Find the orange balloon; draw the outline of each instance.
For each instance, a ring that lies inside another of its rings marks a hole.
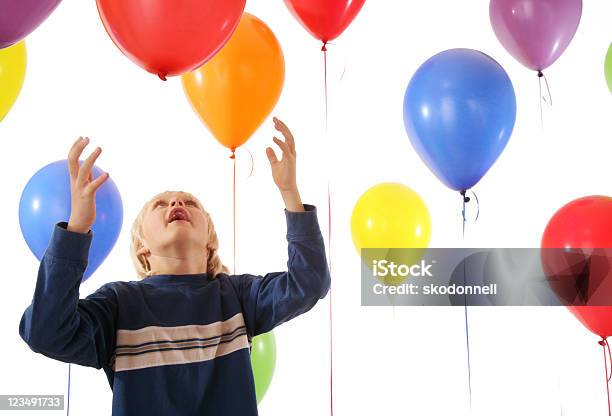
[[[244,12],[236,30],[224,47],[208,62],[192,72],[182,75],[182,81],[185,92],[192,106],[202,121],[220,143],[233,151],[247,141],[268,116],[276,104],[280,96],[284,82],[285,66],[282,50],[274,34],[266,24],[255,16]]]

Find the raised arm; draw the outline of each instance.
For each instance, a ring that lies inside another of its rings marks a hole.
[[[287,225],[288,257],[287,271],[269,273],[264,276],[240,275],[231,277],[242,303],[248,333],[252,336],[267,332],[282,323],[311,309],[319,299],[323,299],[329,290],[331,281],[325,253],[325,249],[317,217],[317,211],[315,205],[303,204],[297,188],[296,173],[296,150],[294,136],[283,122],[274,117],[275,129],[282,133],[284,141],[273,136],[273,140],[283,152],[280,161],[271,147],[266,147],[266,153],[270,163],[273,179],[280,192],[284,202]]]
[[[251,337],[270,331],[275,327],[311,309],[319,300],[325,297],[330,288],[331,280],[326,258],[324,243],[318,223],[316,207],[308,204],[303,204],[304,212],[285,211],[287,223],[288,258],[287,271],[269,273],[263,276],[245,275],[230,276],[241,301],[247,330]]]
[[[96,214],[95,193],[108,177],[107,173],[93,179],[92,168],[101,151],[99,147],[79,166],[79,157],[88,143],[88,138],[79,138],[72,146],[68,155],[71,195],[71,211],[69,221],[56,223],[51,240],[40,263],[35,292],[32,301],[23,314],[19,328],[20,335],[32,350],[58,360],[99,368],[107,364],[115,343],[115,322],[117,311],[117,302],[116,295],[108,284],[104,286],[85,299],[79,299],[79,289],[88,261],[88,255],[94,233],[89,229],[94,223]]]

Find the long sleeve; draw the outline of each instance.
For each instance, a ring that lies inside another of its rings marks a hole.
[[[311,309],[319,300],[325,297],[330,288],[331,280],[327,263],[324,244],[317,218],[317,211],[315,205],[303,204],[305,212],[293,212],[285,209],[287,225],[288,256],[287,271],[269,273],[263,276],[257,276],[246,274],[230,276],[241,302],[248,334],[254,336],[270,331],[275,327]]]
[[[117,311],[117,302],[115,293],[108,283],[84,299],[79,299],[79,287],[88,262],[88,256],[93,234],[91,230],[86,234],[68,231],[66,222],[60,222],[55,225],[49,245],[40,263],[34,296],[31,303],[26,309],[20,321],[19,334],[32,350],[54,359],[100,369],[108,363],[115,346],[115,323]]]

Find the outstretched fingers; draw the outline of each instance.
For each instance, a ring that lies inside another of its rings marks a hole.
[[[109,173],[105,172],[89,183],[85,188],[85,193],[88,194],[95,193],[98,189],[109,177]]]
[[[288,144],[285,142],[281,140],[276,137],[273,137],[273,141],[280,147],[283,153],[283,157],[284,157],[286,153],[291,153],[291,151]]]
[[[275,165],[274,164],[279,162],[276,155],[274,151],[271,147],[267,147],[266,150],[266,154],[271,165]]]
[[[97,147],[82,164],[79,170],[77,177],[77,183],[82,185],[86,185],[88,179],[92,177],[92,169],[95,162],[101,153],[102,149],[99,147]]]
[[[75,181],[77,178],[79,170],[79,163],[78,165],[79,158],[85,148],[89,142],[89,138],[79,137],[73,144],[70,149],[67,160],[70,177],[71,181]]]
[[[276,130],[281,132],[285,138],[287,146],[288,146],[289,152],[295,155],[295,143],[294,136],[286,125],[278,118],[275,117],[273,118]]]

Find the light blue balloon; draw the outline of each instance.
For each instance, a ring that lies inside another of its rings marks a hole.
[[[468,49],[452,49],[440,53],[427,60],[415,73],[406,89],[403,106],[404,124],[412,145],[430,170],[449,188],[459,191],[469,190],[484,176],[503,151],[511,135],[516,117],[516,98],[510,78],[505,71],[494,59],[479,51]]]
[[[40,262],[49,244],[56,223],[69,220],[71,208],[70,180],[67,161],[61,160],[47,165],[35,173],[25,186],[20,199],[19,210],[19,222],[24,239],[32,252]],[[102,263],[114,246],[121,230],[123,218],[123,207],[120,194],[113,180],[109,177],[96,193],[96,220],[91,229],[94,234],[89,254],[88,265],[84,273],[83,282],[89,278]],[[92,177],[96,178],[104,172],[94,165]]]

